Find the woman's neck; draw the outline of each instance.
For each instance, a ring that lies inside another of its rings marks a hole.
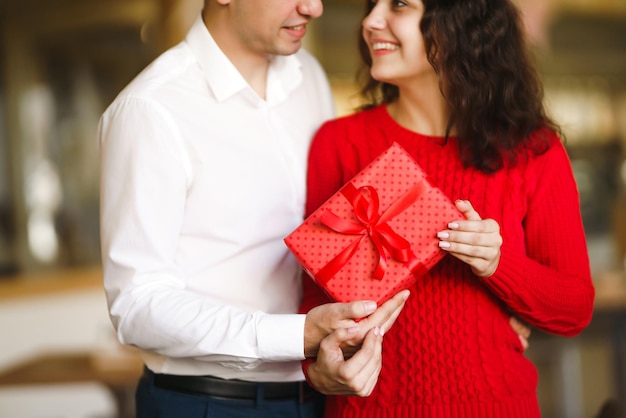
[[[437,136],[441,137],[445,136],[448,125],[449,117],[449,113],[446,101],[441,94],[438,87],[431,89],[412,89],[400,88],[400,93],[398,99],[387,106],[390,115],[400,125],[409,130],[428,136]]]

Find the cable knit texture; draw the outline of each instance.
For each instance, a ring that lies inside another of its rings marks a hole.
[[[405,129],[392,119],[383,105],[373,109],[326,123],[318,132],[311,149],[308,184],[307,214],[311,213],[366,165],[395,141],[408,151],[450,199],[469,199],[482,218],[493,218],[499,223],[504,242],[499,267],[493,276],[482,280],[476,277],[467,265],[448,255],[412,287],[412,294],[396,324],[385,335],[383,345],[383,368],[376,388],[369,398],[329,396],[326,417],[497,418],[531,418],[540,416],[536,393],[538,375],[535,368],[525,356],[519,339],[508,323],[512,311],[531,324],[550,333],[569,336],[578,334],[590,322],[594,296],[576,186],[567,154],[559,139],[551,132],[551,147],[545,154],[520,159],[520,163],[489,175],[461,165],[456,140],[423,136]],[[309,278],[305,278],[302,312],[327,301],[327,297]]]

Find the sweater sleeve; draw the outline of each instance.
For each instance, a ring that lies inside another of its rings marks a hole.
[[[524,220],[525,250],[506,242],[502,244],[500,265],[494,275],[484,280],[486,285],[514,311],[531,324],[545,331],[564,336],[573,336],[581,332],[591,319],[593,308],[594,293],[584,232],[580,210],[579,196],[569,159],[563,145],[559,142],[530,165],[537,168],[535,189],[529,192],[527,213]]]

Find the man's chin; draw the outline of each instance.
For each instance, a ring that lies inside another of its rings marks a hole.
[[[293,41],[295,42],[287,43],[283,44],[276,47],[276,51],[273,53],[276,55],[280,55],[285,56],[292,55],[296,53],[300,50],[302,46],[302,42],[300,41]]]

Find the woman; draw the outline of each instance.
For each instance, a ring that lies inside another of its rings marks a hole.
[[[322,125],[310,150],[307,213],[311,213],[361,169],[395,141],[404,147],[467,218],[451,221],[447,229],[438,233],[441,248],[450,253],[414,286],[395,327],[385,334],[382,369],[377,386],[370,397],[328,397],[326,413],[327,417],[539,417],[536,368],[523,356],[523,348],[507,320],[512,313],[543,331],[565,336],[575,336],[591,321],[594,294],[575,180],[555,123],[547,116],[542,103],[542,87],[525,48],[519,14],[510,0],[380,0],[368,2],[359,48],[370,72],[361,93],[367,102],[360,112]],[[327,301],[320,289],[308,278],[302,305],[304,311]],[[317,366],[315,362],[305,369],[311,379]]]

